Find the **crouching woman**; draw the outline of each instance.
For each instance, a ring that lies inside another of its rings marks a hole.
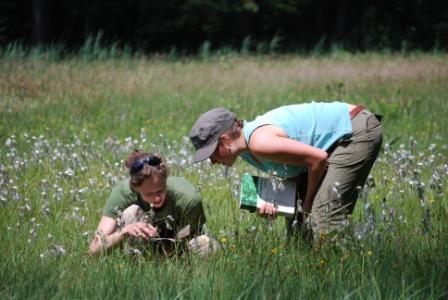
[[[103,209],[103,213],[96,232],[88,251],[94,255],[123,244],[125,240],[134,245],[140,245],[140,249],[135,250],[140,252],[143,244],[147,248],[151,246],[170,254],[173,250],[173,241],[178,238],[180,239],[179,234],[186,236],[190,239],[199,236],[202,232],[202,227],[206,220],[200,196],[194,188],[192,184],[182,177],[176,177],[168,176],[168,166],[162,157],[156,155],[135,150],[129,156],[125,164],[129,171],[130,179],[126,179],[118,183],[112,190]]]

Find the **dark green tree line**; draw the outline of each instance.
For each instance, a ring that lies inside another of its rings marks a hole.
[[[275,42],[278,49],[283,51],[308,50],[317,47],[327,49],[336,45],[349,50],[401,49],[446,49],[448,45],[448,2],[441,0],[376,0],[282,0],[173,0],[169,1],[155,0],[129,0],[115,1],[97,0],[93,1],[81,0],[62,1],[52,0],[11,1],[0,0],[0,41],[2,45],[17,41],[30,45],[56,43],[61,43],[69,49],[80,47],[88,37],[101,32],[104,43],[116,42],[149,52],[160,51],[168,51],[173,48],[187,52],[197,50],[200,45],[207,41],[215,48],[226,47],[238,48],[244,44],[248,51],[254,51],[264,43]]]

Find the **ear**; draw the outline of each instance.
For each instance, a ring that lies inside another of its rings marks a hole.
[[[219,143],[225,145],[225,146],[229,146],[232,141],[232,140],[231,136],[227,133],[225,133],[221,135],[219,139]]]

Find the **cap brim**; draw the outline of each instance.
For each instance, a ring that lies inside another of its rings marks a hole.
[[[203,161],[209,158],[213,153],[217,147],[218,143],[218,139],[210,144],[197,150],[193,158],[193,163],[195,163]]]

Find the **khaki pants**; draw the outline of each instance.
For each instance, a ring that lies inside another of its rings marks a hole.
[[[317,242],[325,235],[331,232],[344,230],[349,223],[349,216],[353,211],[360,191],[364,185],[371,169],[378,155],[382,141],[381,125],[376,116],[364,109],[352,119],[352,127],[353,133],[350,138],[338,142],[328,158],[328,168],[314,199],[310,216],[305,220],[304,224],[307,230],[311,229],[314,241]],[[304,199],[302,189],[301,199]]]

